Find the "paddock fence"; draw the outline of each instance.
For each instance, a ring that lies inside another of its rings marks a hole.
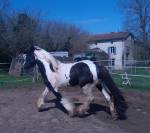
[[[27,86],[33,84],[33,77],[30,75],[14,76],[9,74],[9,69],[11,64],[9,63],[0,63],[0,88],[2,87],[6,88],[4,87],[15,87],[19,86],[17,87],[24,85],[22,86],[27,85]]]
[[[8,72],[9,71],[10,63],[0,63],[0,73],[3,72]]]
[[[134,60],[122,61],[116,60],[116,62],[121,62],[123,64],[120,68],[120,63],[118,67],[115,63],[114,61],[112,64],[112,60],[102,60],[100,61],[95,61],[98,62],[100,64],[104,65],[109,71],[112,76],[117,84],[122,88],[129,88],[143,90],[150,90],[150,60],[140,61]],[[128,81],[132,84],[122,84],[126,81],[124,80],[130,80]],[[122,78],[125,76],[126,76],[126,78]],[[120,69],[117,69],[118,68]]]
[[[111,61],[113,60],[97,60],[99,61],[94,61],[100,64],[105,66],[109,71],[115,81],[120,88],[128,88],[144,90],[150,90],[150,60],[143,61],[131,60],[127,62],[128,61],[123,61],[124,62],[126,62],[126,66],[125,63],[120,67],[120,64],[119,67],[115,64],[116,63]],[[13,85],[13,84],[17,85],[24,84],[31,84],[34,82],[39,82],[35,79],[40,79],[40,78],[36,76],[39,76],[39,74],[37,74],[37,67],[36,70],[34,68],[35,74],[29,76],[25,75],[23,75],[19,77],[10,76],[8,73],[9,71],[10,63],[0,63],[0,86],[5,85],[9,85],[7,84]],[[128,85],[124,85],[123,82],[124,81],[123,77],[126,73],[128,75],[126,75],[129,80],[131,84],[132,85],[126,84]],[[70,62],[74,62],[72,58],[68,58],[70,59],[62,59],[62,61],[66,63]],[[116,62],[122,62],[122,61],[116,60],[118,61]],[[117,68],[121,68],[122,69],[115,69]]]

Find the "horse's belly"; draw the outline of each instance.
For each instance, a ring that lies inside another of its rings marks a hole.
[[[58,86],[68,86],[69,84],[69,77],[63,76],[61,77],[59,77],[57,84],[58,82]]]

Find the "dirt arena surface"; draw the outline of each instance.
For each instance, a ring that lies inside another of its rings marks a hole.
[[[129,106],[127,114],[128,118],[124,120],[113,121],[110,116],[107,112],[107,105],[102,95],[98,91],[94,91],[95,100],[91,106],[93,108],[89,112],[90,114],[83,118],[76,117],[72,118],[59,109],[54,107],[55,104],[53,98],[55,97],[50,94],[47,99],[51,99],[51,102],[47,103],[46,102],[46,106],[50,107],[49,110],[42,112],[38,112],[36,105],[36,102],[42,91],[44,87],[40,86],[38,87],[29,87],[0,89],[0,133],[148,133],[150,130],[150,91],[141,92],[139,91],[128,91],[130,90],[123,91]],[[64,90],[61,90],[65,96],[70,97],[74,97],[74,99],[81,98],[81,101],[85,98],[79,88],[69,88]]]

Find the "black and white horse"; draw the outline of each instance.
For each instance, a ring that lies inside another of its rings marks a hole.
[[[92,94],[92,90],[97,87],[99,91],[101,91],[108,102],[110,107],[110,111],[113,117],[115,118],[119,118],[124,114],[125,114],[127,107],[125,100],[122,94],[115,84],[106,68],[98,64],[88,60],[85,60],[73,63],[63,63],[58,60],[51,55],[50,53],[43,49],[37,46],[33,46],[30,50],[30,51],[31,52],[27,53],[25,62],[24,67],[26,69],[33,66],[37,64],[42,77],[46,87],[42,94],[37,103],[38,109],[40,109],[44,103],[44,99],[45,97],[48,93],[50,91],[54,94],[61,104],[68,112],[70,116],[81,115],[85,114],[85,113],[89,108],[90,103],[93,101],[94,97]],[[80,86],[83,90],[83,92],[86,96],[86,98],[85,102],[81,105],[77,107],[67,98],[63,97],[59,91],[59,87],[65,86],[69,86],[68,85],[72,86],[76,86],[76,85]]]

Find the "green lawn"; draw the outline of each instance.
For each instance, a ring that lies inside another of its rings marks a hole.
[[[41,84],[41,80],[37,83],[33,83],[32,81],[32,77],[30,76],[25,75],[23,76],[17,77],[11,76],[7,73],[2,71],[0,71],[0,86],[1,88],[14,87],[27,86],[31,86],[37,84]],[[115,81],[120,88],[129,89],[147,90],[150,90],[150,78],[139,77],[135,77],[129,76],[131,84],[131,86],[126,86],[124,85],[123,87],[122,82],[122,80],[121,75],[117,75],[120,74],[125,73],[122,71],[113,71],[114,73],[118,73],[116,74],[112,74],[112,76]],[[145,75],[150,76],[150,70],[148,70],[140,69],[135,72],[137,73],[133,73],[133,71],[129,70],[128,73],[133,74],[140,75],[138,74],[143,75]]]
[[[21,76],[16,77],[14,76],[9,75],[7,72],[2,72],[1,70],[0,75],[0,87],[6,88],[7,87],[13,87],[26,86],[30,86],[36,84],[32,82],[32,77],[27,75]],[[38,83],[40,83],[39,81]]]
[[[149,76],[149,77],[130,76],[130,75],[128,76],[130,80],[131,84],[131,86],[126,86],[124,85],[123,87],[122,83],[122,79],[121,75],[116,75],[118,74],[122,74],[125,72],[123,71],[113,71],[114,73],[118,73],[116,74],[112,74],[113,77],[118,86],[126,89],[131,89],[146,90],[150,90],[150,73],[150,69],[145,69],[141,68],[143,69],[136,69],[136,71],[132,69],[133,70],[129,69],[126,71],[128,74],[137,75]]]

